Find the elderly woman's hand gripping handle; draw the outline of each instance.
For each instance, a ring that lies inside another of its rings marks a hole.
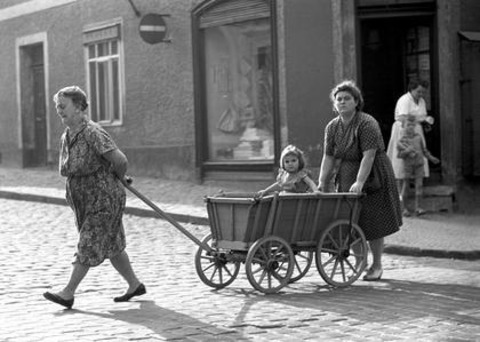
[[[110,162],[112,166],[113,171],[118,178],[123,182],[129,183],[130,177],[126,177],[126,173],[128,166],[128,161],[124,153],[118,149],[114,149],[104,154],[104,158]]]

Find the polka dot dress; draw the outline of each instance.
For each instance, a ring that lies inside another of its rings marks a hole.
[[[355,118],[345,127],[339,117],[332,120],[327,126],[325,132],[325,151],[327,155],[342,159],[335,176],[336,191],[341,192],[348,192],[351,186],[355,182],[360,165],[363,151],[374,149],[378,150],[372,167],[378,169],[380,176],[381,189],[364,197],[362,201],[362,208],[358,223],[364,232],[367,240],[375,240],[391,234],[397,232],[402,224],[402,217],[399,196],[391,163],[385,152],[385,148],[378,122],[371,116],[365,113],[357,113]]]

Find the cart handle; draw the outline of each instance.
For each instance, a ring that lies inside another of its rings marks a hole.
[[[163,219],[169,222],[200,247],[208,252],[212,252],[214,250],[205,243],[201,241],[193,235],[179,223],[168,214],[162,210],[132,186],[133,180],[130,176],[126,176],[122,179],[120,179],[121,183],[131,192],[149,206]]]

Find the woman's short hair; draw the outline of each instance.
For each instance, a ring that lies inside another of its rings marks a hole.
[[[346,80],[336,85],[332,90],[330,94],[330,98],[333,103],[338,92],[344,91],[350,93],[358,103],[356,107],[357,111],[361,111],[362,110],[364,105],[364,101],[363,96],[359,88],[353,80]]]
[[[83,111],[87,109],[88,107],[87,95],[86,94],[80,87],[76,86],[68,86],[61,89],[54,95],[53,99],[56,103],[57,102],[59,97],[65,97],[70,98],[73,104],[78,108]]]
[[[408,91],[411,91],[421,86],[426,89],[427,88],[429,87],[429,81],[424,79],[416,78],[411,78],[408,85]]]
[[[280,161],[280,168],[285,170],[284,163],[286,156],[290,155],[294,155],[297,157],[299,164],[298,171],[303,170],[305,166],[305,159],[303,151],[293,145],[287,145],[283,150],[281,154]]]

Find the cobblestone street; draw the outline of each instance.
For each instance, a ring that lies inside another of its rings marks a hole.
[[[67,280],[76,243],[73,215],[68,207],[49,204],[0,199],[1,212],[0,219],[0,270],[3,280],[0,284],[0,341],[205,341],[292,341],[296,340],[329,341],[480,341],[480,264],[476,261],[468,261],[388,255],[384,257],[384,278],[378,282],[358,281],[348,288],[336,289],[326,286],[313,265],[308,275],[275,295],[264,295],[254,290],[246,279],[243,265],[235,282],[225,289],[215,291],[203,284],[195,272],[194,255],[198,247],[164,220],[126,215],[124,220],[127,233],[127,249],[136,271],[147,288],[147,294],[126,303],[114,303],[112,298],[124,292],[127,286],[108,261],[91,270],[77,292],[73,309],[65,310],[43,298],[42,293],[48,290],[59,290]],[[199,239],[209,231],[208,227],[186,224],[186,228]]]

